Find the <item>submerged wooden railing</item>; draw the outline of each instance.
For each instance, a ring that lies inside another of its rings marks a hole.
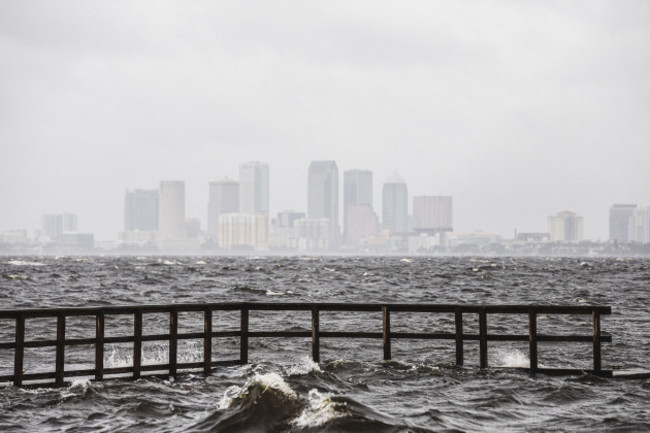
[[[129,374],[133,378],[140,378],[144,372],[163,372],[174,377],[179,370],[201,370],[208,375],[216,366],[243,364],[248,363],[249,338],[311,338],[313,360],[320,363],[320,338],[383,339],[383,360],[392,359],[391,341],[395,339],[449,340],[455,341],[456,366],[464,365],[464,341],[479,341],[479,367],[488,368],[488,341],[527,341],[529,345],[530,372],[550,374],[579,374],[587,372],[603,376],[611,376],[613,371],[603,369],[601,363],[601,342],[611,342],[611,336],[601,334],[601,315],[611,313],[610,306],[497,305],[382,304],[370,303],[208,303],[136,306],[0,310],[0,320],[15,320],[15,341],[0,341],[0,350],[14,350],[13,374],[0,376],[0,383],[12,383],[16,386],[22,386],[28,381],[54,380],[44,385],[64,386],[66,378],[85,376],[101,381],[111,376]],[[593,369],[559,368],[541,368],[538,364],[538,342],[580,342],[592,344]],[[250,311],[311,311],[311,330],[299,331],[254,331],[249,329],[249,315]],[[391,332],[391,313],[450,313],[454,315],[455,332]],[[382,312],[381,332],[337,331],[323,331],[320,326],[320,312]],[[591,315],[593,328],[589,335],[550,335],[537,333],[537,318],[541,315]],[[55,347],[55,371],[42,373],[24,373],[25,348]],[[488,315],[526,315],[528,319],[528,334],[500,334],[488,333]],[[94,345],[94,369],[65,370],[65,348],[76,345]],[[56,317],[56,339],[25,341],[26,319]],[[104,367],[105,345],[114,343],[133,343],[132,365],[123,367]],[[212,361],[213,337],[238,337],[240,341],[239,360]],[[95,317],[94,338],[66,338],[66,318],[81,316]],[[142,365],[142,342],[168,341],[168,364]],[[178,341],[203,339],[203,360],[199,362],[178,363]],[[133,331],[131,335],[105,336],[105,318],[114,315],[133,315]],[[164,313],[169,315],[169,328],[167,333],[143,335],[143,314]],[[239,331],[213,331],[213,315],[215,311],[239,311]],[[203,332],[178,333],[178,313],[198,312],[203,314]],[[463,332],[463,319],[467,315],[478,315],[478,335]]]

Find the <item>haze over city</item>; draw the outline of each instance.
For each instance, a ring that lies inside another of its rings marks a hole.
[[[650,204],[650,4],[641,1],[539,2],[286,2],[267,4],[204,2],[8,2],[0,6],[0,230],[40,228],[42,214],[72,212],[79,216],[80,230],[95,233],[97,239],[114,239],[123,226],[124,194],[128,188],[157,189],[160,180],[185,180],[188,217],[198,217],[206,227],[209,182],[228,176],[236,180],[241,162],[259,160],[270,164],[270,216],[284,209],[307,211],[307,171],[311,160],[335,160],[341,173],[356,168],[373,170],[375,210],[381,205],[381,184],[396,170],[406,179],[410,195],[442,195],[454,198],[454,229],[461,231],[484,230],[511,237],[515,229],[524,232],[546,232],[548,216],[567,209],[584,216],[584,238],[607,240],[609,207],[616,203]]]

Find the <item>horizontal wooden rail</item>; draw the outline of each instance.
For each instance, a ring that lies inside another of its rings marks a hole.
[[[604,376],[611,376],[611,370],[602,370],[601,343],[612,342],[611,336],[601,334],[601,316],[611,314],[610,306],[504,305],[406,304],[390,303],[230,303],[217,303],[57,308],[39,308],[8,310],[0,310],[0,320],[15,320],[14,341],[0,341],[0,350],[14,350],[14,363],[13,374],[0,376],[0,383],[7,382],[21,387],[26,382],[53,380],[49,385],[62,386],[67,378],[93,375],[95,380],[104,380],[107,376],[126,375],[136,379],[146,371],[175,376],[179,370],[201,369],[206,375],[219,366],[248,363],[250,338],[311,338],[313,360],[320,363],[320,339],[382,339],[384,360],[391,360],[391,340],[396,339],[425,340],[455,340],[456,365],[464,365],[464,341],[479,341],[479,364],[482,369],[488,367],[488,341],[529,341],[530,372],[550,374],[576,374],[585,370],[566,368],[539,368],[538,363],[538,342],[572,342],[593,343],[593,369],[587,371]],[[391,332],[391,317],[392,313],[433,313],[449,313],[454,326],[454,332]],[[251,330],[251,312],[287,312],[292,311],[310,312],[312,329],[272,330]],[[321,315],[325,313],[379,312],[382,326],[375,331],[358,331],[322,330]],[[593,329],[589,335],[575,334],[553,335],[538,333],[537,322],[540,315],[591,315]],[[24,372],[26,348],[55,347],[55,371],[31,373]],[[527,315],[528,334],[508,334],[490,333],[488,329],[488,316],[505,315]],[[95,346],[94,369],[65,370],[65,347],[84,346]],[[104,360],[106,344],[128,343],[133,345],[132,362],[129,366],[105,367]],[[56,320],[56,339],[24,340],[31,320],[36,318],[52,318]],[[238,338],[240,342],[239,358],[232,360],[212,360],[213,338]],[[154,365],[142,363],[142,343],[163,341],[168,343],[168,363]],[[94,317],[94,325],[87,333],[94,331],[95,337],[66,338],[66,319],[85,316]],[[195,362],[178,362],[179,341],[203,340],[203,360]],[[107,317],[132,316],[133,324],[131,335],[106,336]],[[215,311],[239,312],[239,330],[214,330],[212,321]],[[145,334],[143,325],[146,315],[163,313],[168,317],[167,333]],[[180,313],[203,313],[203,331],[179,332]],[[472,315],[478,319],[478,333],[464,333],[463,318]]]

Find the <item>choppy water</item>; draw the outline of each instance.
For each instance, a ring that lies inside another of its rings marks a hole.
[[[34,389],[0,388],[0,431],[157,431],[297,432],[562,431],[650,431],[650,381],[646,379],[604,379],[587,375],[579,377],[548,377],[495,367],[528,365],[527,344],[490,342],[490,369],[479,371],[477,346],[466,342],[465,368],[454,368],[453,343],[393,341],[393,362],[382,362],[381,340],[348,341],[321,339],[321,364],[310,362],[310,340],[251,340],[248,365],[218,368],[212,375],[184,374],[173,380],[150,379],[91,382],[81,379],[62,389]],[[647,369],[650,359],[650,259],[507,258],[343,257],[66,257],[62,258],[8,257],[0,259],[0,308],[150,304],[238,301],[458,303],[504,303],[611,304],[614,314],[603,318],[602,330],[613,335],[613,343],[602,346],[604,368]],[[540,343],[540,365],[590,367],[591,345]],[[251,315],[251,330],[309,329],[309,316]],[[321,316],[321,330],[357,329],[359,317],[367,313],[364,330],[380,331],[381,320],[370,312],[353,315],[337,314]],[[451,322],[444,318],[393,316],[393,330],[445,331]],[[539,330],[578,328],[579,332],[590,333],[589,319],[540,317]],[[130,349],[117,344],[106,355],[106,366],[128,365]],[[143,363],[166,362],[166,347],[152,343],[143,348]],[[25,364],[27,371],[38,371],[47,359],[52,367],[52,352],[33,350]],[[237,358],[238,342],[226,339],[215,348],[215,357]],[[189,342],[178,348],[181,361],[201,360],[200,345]],[[66,363],[84,366],[88,361],[82,352],[66,352]],[[11,374],[12,353],[0,354],[0,374]],[[13,339],[13,323],[0,323],[0,342]],[[179,325],[192,329],[201,318],[179,317]],[[52,324],[43,320],[36,335],[51,332]],[[130,323],[107,323],[106,330],[128,328]],[[69,323],[68,336],[84,331]],[[495,324],[497,332],[518,323]],[[165,320],[151,320],[153,329]]]

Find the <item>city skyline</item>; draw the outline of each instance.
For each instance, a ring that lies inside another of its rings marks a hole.
[[[454,230],[468,232],[479,229],[510,237],[517,232],[546,232],[548,216],[567,209],[584,217],[584,239],[605,240],[609,235],[608,208],[615,203],[650,204],[650,112],[647,73],[650,66],[650,5],[646,1],[538,2],[334,2],[325,6],[302,2],[283,9],[263,4],[251,11],[245,4],[201,3],[200,8],[163,0],[150,9],[129,3],[62,1],[57,8],[40,1],[0,3],[0,204],[0,230],[39,228],[43,214],[71,212],[79,215],[79,229],[110,241],[121,228],[125,188],[153,189],[164,179],[184,179],[188,217],[196,217],[207,228],[206,200],[210,182],[228,176],[236,180],[241,161],[265,161],[270,167],[271,215],[286,209],[307,210],[307,168],[311,160],[336,160],[340,172],[360,168],[374,171],[374,211],[381,217],[379,185],[395,170],[407,180],[409,196],[453,196]]]

